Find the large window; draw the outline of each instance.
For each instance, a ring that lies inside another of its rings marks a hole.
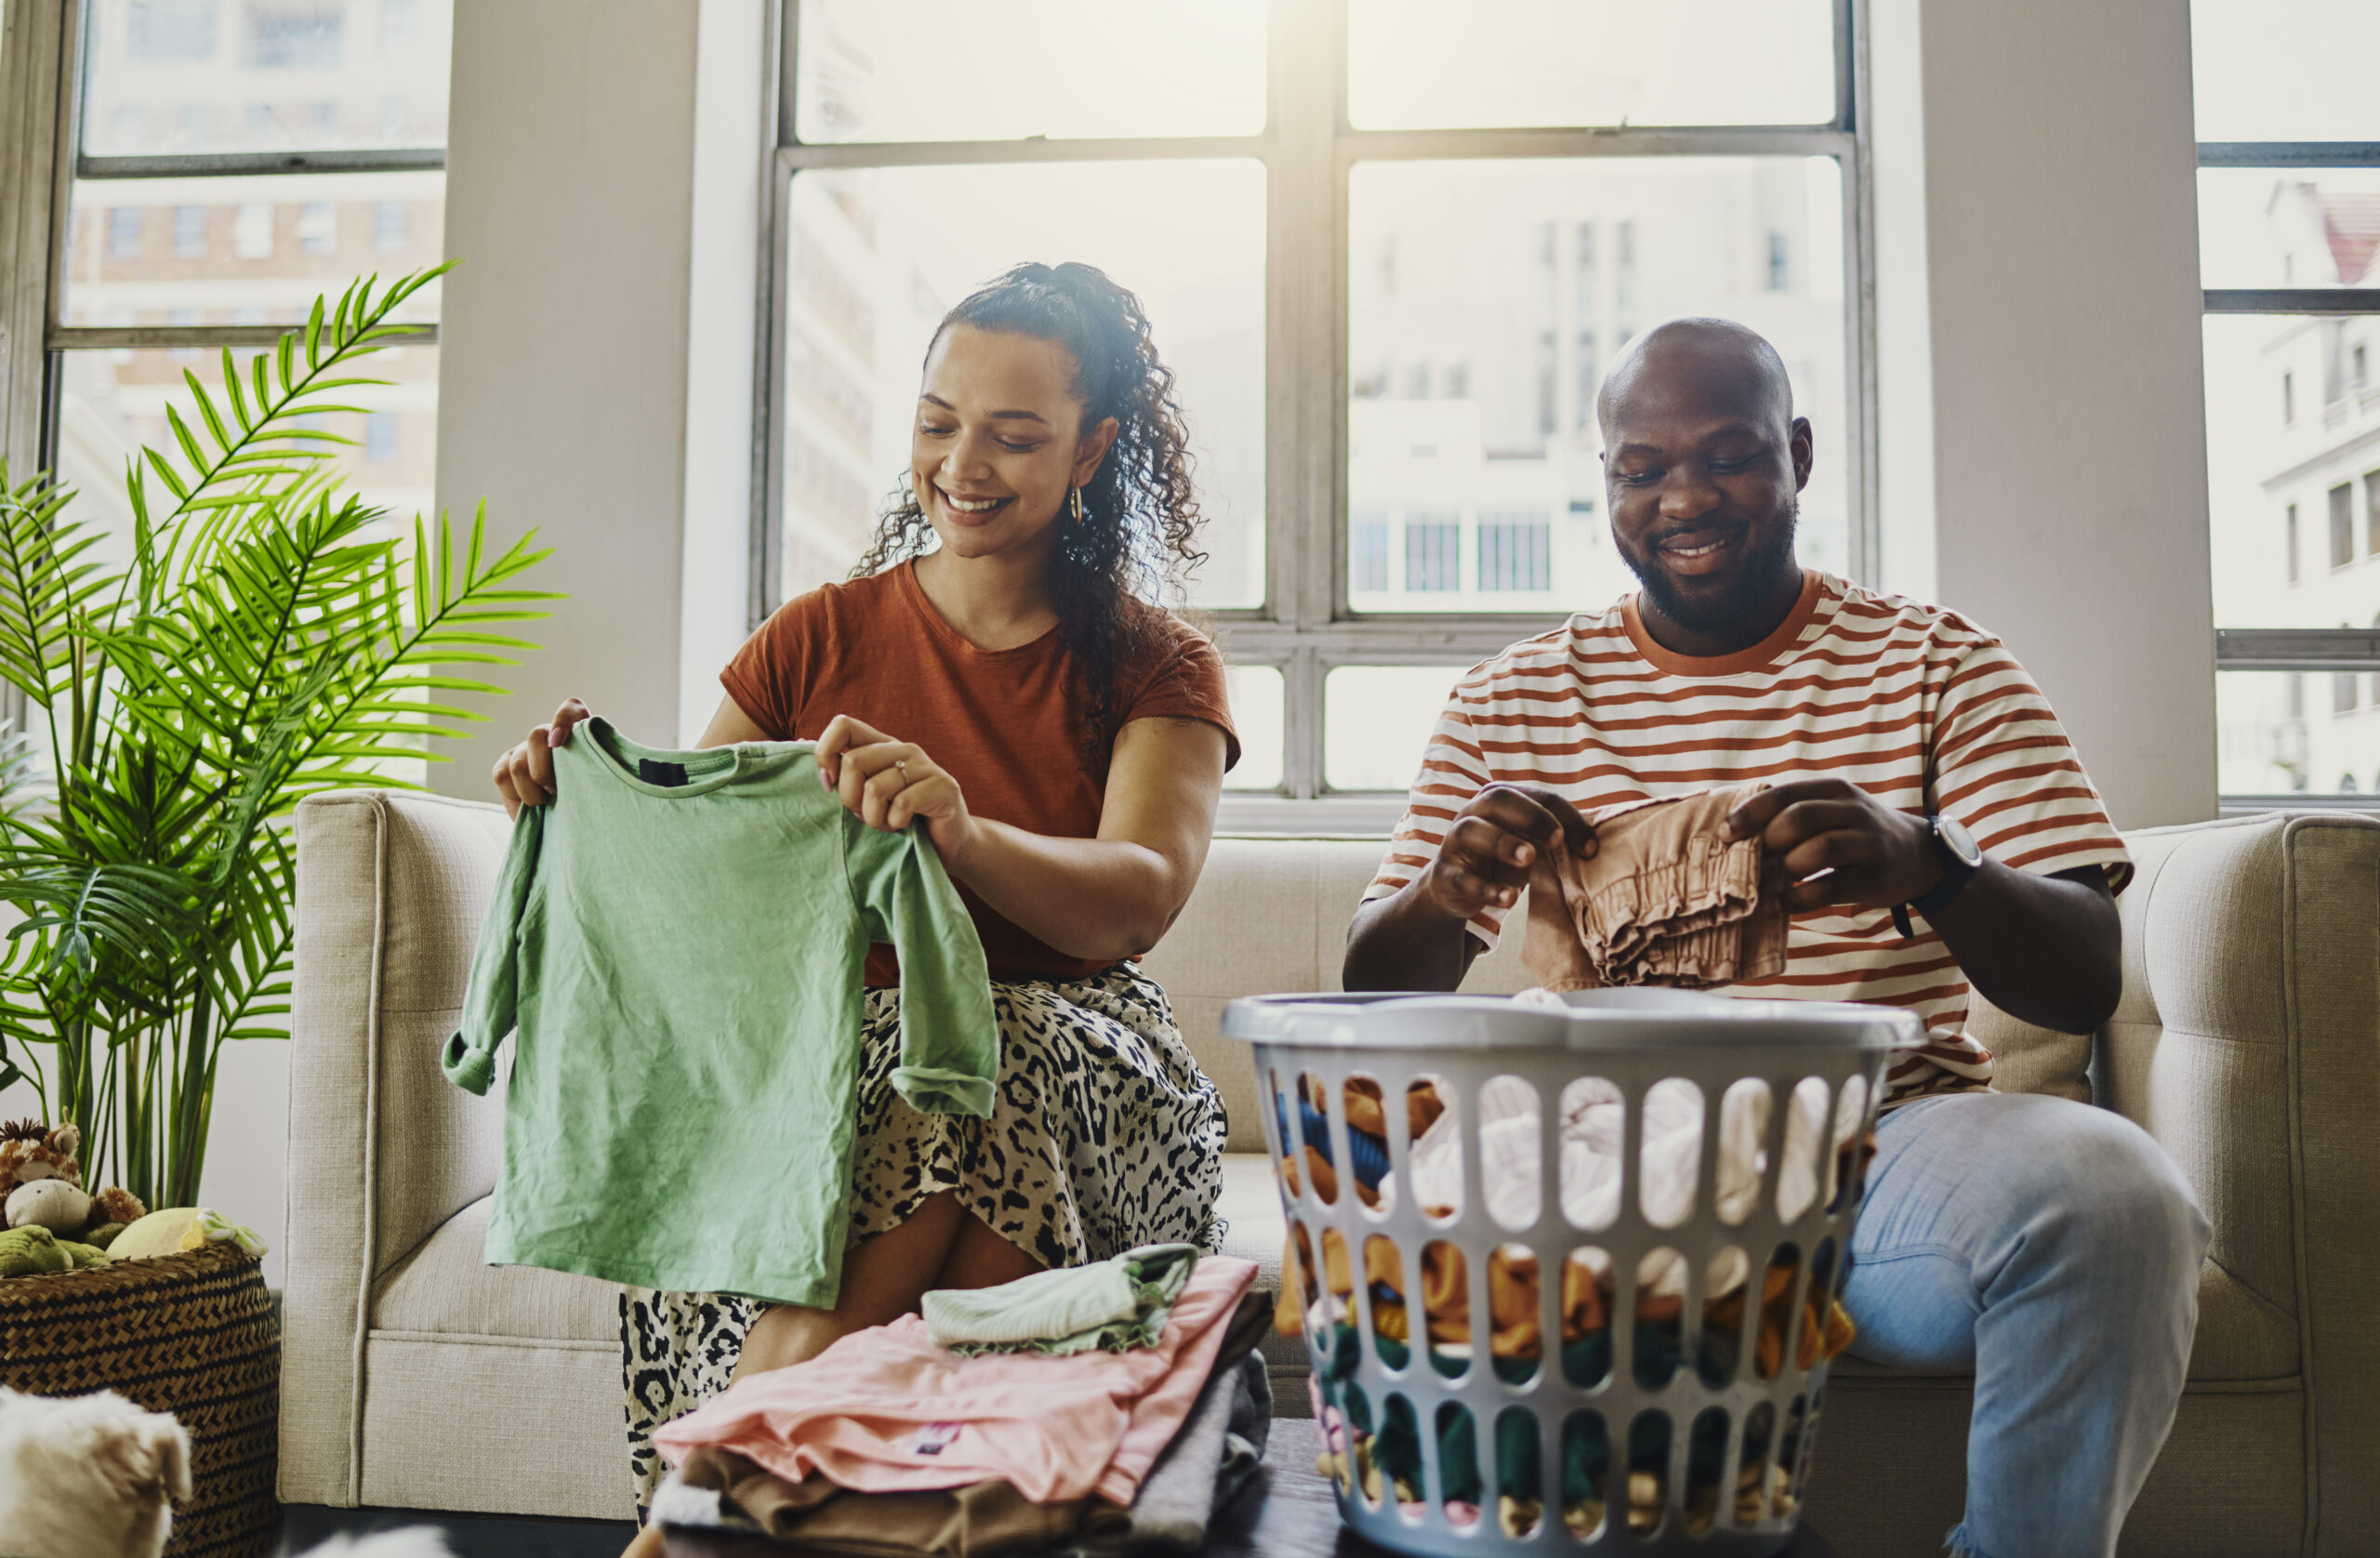
[[[1044,7],[1030,30],[994,11],[908,0],[787,0],[769,271],[772,280],[754,620],[789,596],[848,574],[905,469],[919,365],[933,324],[959,297],[1017,261],[1087,259],[1144,297],[1193,429],[1210,555],[1189,595],[1225,648],[1246,753],[1225,825],[1385,826],[1461,667],[1632,587],[1607,535],[1593,400],[1603,371],[1636,333],[1666,316],[1709,312],[1744,320],[1777,342],[1818,438],[1819,466],[1801,507],[1804,557],[1860,577],[1875,567],[1863,124],[1852,0],[1708,0],[1654,7],[1614,0],[1209,0],[1200,7],[1083,0]]]
[[[37,433],[21,403],[1,431],[22,476],[46,464],[82,492],[81,511],[112,516],[123,532],[124,464],[139,443],[171,444],[164,410],[192,375],[216,390],[227,346],[246,354],[304,321],[315,297],[371,272],[385,278],[435,265],[443,257],[443,170],[452,0],[78,0],[11,14],[48,13],[10,38],[29,54],[5,61],[12,126],[47,117],[56,126],[57,175],[46,191],[31,187],[34,158],[20,158],[10,214],[49,234],[48,252],[22,271],[49,284],[19,293],[38,299],[41,361],[10,360],[10,382],[39,384]],[[347,439],[340,479],[401,534],[432,506],[437,384],[436,286],[410,302],[403,320],[430,329],[365,361],[365,373],[393,382],[345,394],[353,410],[325,416],[322,429]]]
[[[2364,0],[2193,0],[2214,596],[2218,643],[2219,782],[2228,810],[2320,804],[2368,807],[2380,788],[2380,99],[2370,87],[2371,61],[2380,58],[2380,10]]]

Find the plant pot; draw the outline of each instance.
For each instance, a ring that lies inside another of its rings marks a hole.
[[[275,1495],[280,1341],[278,1321],[257,1261],[233,1244],[215,1243],[194,1251],[79,1271],[0,1279],[0,1383],[40,1396],[72,1396],[112,1389],[146,1409],[172,1414],[191,1437],[192,1498],[176,1508],[166,1558],[254,1558],[278,1537],[281,1512]]]

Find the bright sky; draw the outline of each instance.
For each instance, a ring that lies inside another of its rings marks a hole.
[[[2373,0],[2191,0],[2198,139],[2204,140],[2343,139],[2380,140],[2380,2]]]

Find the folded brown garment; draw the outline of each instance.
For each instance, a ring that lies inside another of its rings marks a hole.
[[[992,1558],[1045,1548],[1118,1527],[1126,1522],[1120,1508],[1092,1499],[1035,1505],[1005,1481],[991,1480],[954,1489],[930,1492],[853,1493],[819,1476],[789,1482],[734,1452],[704,1447],[692,1453],[679,1470],[688,1486],[715,1490],[774,1540],[857,1558]]]
[[[1522,960],[1535,982],[1555,992],[1611,985],[1659,985],[1704,989],[1780,972],[1786,963],[1787,918],[1780,892],[1764,879],[1760,839],[1728,840],[1725,820],[1737,806],[1765,786],[1753,784],[1603,808],[1587,815],[1595,831],[1596,852],[1582,861],[1558,838],[1540,853],[1533,867]]]

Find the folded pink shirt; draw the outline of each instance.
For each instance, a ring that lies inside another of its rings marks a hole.
[[[1232,1314],[1257,1273],[1250,1261],[1200,1257],[1154,1345],[1117,1353],[1098,1350],[1063,1356],[1028,1353],[959,1356],[933,1344],[918,1314],[844,1337],[806,1363],[746,1378],[699,1409],[655,1429],[652,1442],[672,1465],[706,1446],[735,1452],[791,1482],[815,1474],[859,1492],[946,1489],[989,1479],[1007,1480],[1034,1503],[1097,1497],[1125,1505],[1188,1415],[1211,1368]]]

